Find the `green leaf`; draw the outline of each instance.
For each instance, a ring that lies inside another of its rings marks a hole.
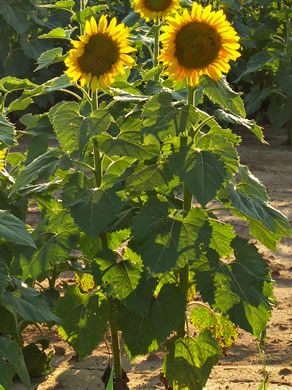
[[[246,70],[240,74],[240,75],[235,81],[236,84],[241,78],[250,73],[253,73],[260,69],[264,68],[263,67],[266,63],[271,61],[271,56],[267,53],[266,49],[262,50],[264,51],[258,52],[254,55],[250,57],[246,66]]]
[[[143,160],[151,159],[159,156],[160,153],[159,144],[149,137],[145,137],[143,142],[141,142],[141,131],[127,131],[120,133],[117,137],[113,137],[108,134],[105,134],[104,139],[102,146],[103,151],[110,156],[127,156]]]
[[[234,124],[240,125],[245,127],[254,133],[259,140],[263,143],[268,144],[264,139],[264,135],[261,126],[257,125],[255,121],[253,120],[249,120],[233,114],[224,111],[220,109],[219,109],[215,111],[214,115],[220,119],[228,122]]]
[[[215,249],[220,257],[229,257],[232,253],[231,242],[235,236],[234,228],[230,225],[211,219],[207,220],[212,227],[212,237],[210,243],[210,248]]]
[[[175,175],[179,176],[180,180],[186,184],[191,193],[195,196],[197,200],[203,207],[216,196],[217,191],[222,187],[226,174],[223,162],[221,160],[215,153],[206,151],[195,150],[188,146],[186,147],[181,147],[169,156],[168,161],[169,168]]]
[[[38,67],[34,70],[36,71],[46,67],[51,64],[62,61],[64,60],[63,51],[63,49],[59,47],[58,47],[46,51],[41,54],[37,61],[38,65]]]
[[[232,247],[234,252],[235,260],[228,264],[220,260],[210,249],[191,266],[195,273],[197,288],[200,292],[203,300],[208,302],[212,306],[214,310],[229,316],[230,320],[244,329],[259,338],[261,332],[265,330],[265,326],[271,315],[272,283],[267,263],[254,245],[249,243],[245,239],[236,237],[232,242]]]
[[[73,11],[72,10],[75,4],[75,1],[73,0],[69,0],[65,1],[57,1],[57,2],[53,4],[47,4],[38,6],[44,8],[49,8],[64,9],[69,11]]]
[[[31,163],[25,167],[17,177],[14,184],[11,189],[10,196],[33,181],[39,178],[44,178],[42,179],[48,178],[53,175],[55,171],[59,161],[59,154],[56,148],[53,148],[35,159]]]
[[[14,77],[8,76],[1,79],[0,80],[0,90],[1,90],[8,93],[14,91],[32,88],[38,87],[38,85],[33,83],[28,79],[21,79]]]
[[[8,310],[4,306],[0,305],[0,317],[1,315],[0,331],[2,336],[6,336],[14,339],[18,339],[19,337],[19,332],[17,320],[17,317],[13,311],[13,313]],[[1,280],[0,278],[0,282],[1,284]]]
[[[36,322],[46,322],[48,321],[59,322],[60,320],[57,316],[53,314],[46,301],[36,290],[23,284],[17,279],[13,279],[16,289],[12,291],[7,290],[3,295],[2,303],[11,313],[15,312],[19,314],[25,321]]]
[[[158,348],[158,344],[165,341],[170,334],[177,329],[180,323],[184,321],[185,313],[185,301],[179,288],[174,285],[164,285],[156,298],[153,294],[153,282],[142,283],[138,293],[137,290],[131,295],[131,305],[128,305],[129,309],[121,311],[118,315],[118,321],[123,334],[123,338],[125,342],[127,353],[132,360],[139,355],[148,353]],[[135,307],[141,306],[141,310],[135,311],[130,309]],[[141,288],[146,289],[142,294]]]
[[[143,114],[143,133],[148,134],[149,133],[155,135],[161,142],[170,136],[176,136],[185,131],[190,129],[193,126],[197,124],[199,117],[196,108],[190,105],[186,105],[178,109],[171,105],[172,99],[172,95],[167,92],[161,92],[153,97],[144,105]]]
[[[31,377],[39,377],[45,374],[49,374],[54,369],[50,366],[50,362],[54,354],[52,352],[47,355],[45,351],[40,349],[35,343],[30,343],[23,348],[22,351],[28,371]]]
[[[195,328],[202,332],[205,329],[209,329],[212,334],[217,340],[220,346],[223,350],[232,346],[238,335],[235,325],[229,320],[225,317],[220,314],[215,313],[207,307],[203,306],[199,306],[192,309],[190,316],[191,321]]]
[[[256,192],[255,190],[253,194],[243,192],[247,190],[250,191],[250,188],[247,189],[247,186],[241,186],[239,183],[239,187],[227,187],[226,192],[227,198],[232,206],[238,211],[248,218],[254,219],[260,222],[270,231],[284,237],[290,237],[291,233],[291,229],[286,217],[268,203],[262,199],[255,196]],[[251,185],[251,181],[249,184]]]
[[[65,184],[63,194],[63,202],[64,206],[69,208],[72,216],[76,224],[90,237],[94,239],[102,232],[106,229],[108,225],[112,222],[118,213],[122,208],[123,204],[116,192],[116,187],[108,188],[101,187],[92,189],[86,188],[86,180],[84,175],[78,173],[73,175],[72,175],[67,184]]]
[[[92,136],[100,134],[108,128],[111,122],[111,116],[109,112],[104,110],[95,110],[89,117],[85,117],[80,114],[78,102],[64,102],[54,111],[51,110],[49,116],[53,124],[59,143],[63,150],[67,155],[71,155],[73,151],[79,155],[85,151],[89,141]]]
[[[70,253],[79,238],[79,231],[77,227],[74,223],[69,213],[62,210],[59,213],[51,216],[48,224],[39,235],[35,234],[37,241],[37,249],[34,251],[23,251],[20,257],[20,262],[23,272],[23,278],[25,279],[31,277],[35,279],[49,269],[51,265],[56,264],[57,262],[65,260]]]
[[[62,320],[62,324],[58,326],[58,331],[62,338],[72,345],[78,356],[81,359],[90,354],[97,345],[102,341],[107,328],[108,312],[107,302],[98,293],[94,295],[84,294],[81,293],[77,286],[72,285],[65,288],[65,296],[58,301],[56,305],[55,312]]]
[[[143,264],[140,256],[139,256],[129,248],[126,248],[124,254],[120,253],[117,251],[114,253],[109,250],[98,253],[94,259],[102,272],[102,281],[105,289],[108,295],[118,299],[123,300],[136,289],[143,269]]]
[[[14,143],[14,137],[16,133],[15,132],[15,127],[7,118],[2,115],[0,115],[0,142],[2,142],[7,145],[13,145]]]
[[[168,184],[173,175],[168,171],[166,166],[158,163],[154,164],[148,165],[146,167],[140,163],[132,174],[126,179],[126,188],[130,188],[138,192],[145,191],[150,191],[157,187],[162,187]]]
[[[8,112],[11,112],[19,110],[20,111],[25,110],[29,105],[33,103],[33,99],[31,98],[24,98],[26,99],[19,98],[10,103],[8,107],[7,108]]]
[[[206,76],[200,78],[200,85],[203,89],[204,92],[213,103],[218,104],[225,109],[230,111],[233,114],[238,115],[244,118],[246,115],[243,102],[241,98],[239,93],[233,91],[227,82],[225,78],[222,78],[217,82]]]
[[[168,353],[164,361],[163,372],[168,382],[173,384],[173,390],[202,390],[206,383],[213,366],[217,363],[221,355],[221,351],[216,340],[213,339],[209,331],[205,330],[195,339],[191,337],[179,338],[175,338],[167,342]]]
[[[19,219],[9,212],[4,210],[0,210],[0,237],[17,244],[29,246],[35,248],[35,244],[31,236],[28,232],[24,223]]]
[[[64,30],[63,28],[59,27],[58,27],[49,32],[49,33],[38,36],[39,39],[60,39],[71,40],[71,35],[75,28],[68,30]]]
[[[232,133],[229,129],[224,130],[218,126],[214,126],[205,134],[200,132],[196,134],[195,143],[198,149],[213,152],[217,155],[224,164],[226,171],[231,175],[238,171],[239,161],[238,153],[234,146],[239,144],[240,138]]]
[[[32,387],[31,386],[30,378],[26,367],[22,353],[19,347],[15,341],[4,337],[0,337],[0,366],[1,374],[0,383],[4,385],[8,389],[12,383],[12,380],[15,374],[17,374],[24,385],[28,388]]]
[[[152,272],[157,274],[166,272],[175,267],[183,267],[187,262],[195,259],[195,242],[198,236],[198,232],[203,225],[206,219],[206,215],[204,211],[200,209],[192,209],[185,219],[169,216],[168,204],[156,201],[145,205],[141,211],[134,217],[133,224],[134,236],[129,245],[133,247],[134,251],[140,254],[146,267],[149,267]]]

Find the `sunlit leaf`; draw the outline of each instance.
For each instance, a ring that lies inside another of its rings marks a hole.
[[[175,151],[168,159],[170,170],[182,180],[187,186],[189,190],[203,207],[216,196],[216,192],[220,189],[226,176],[226,172],[223,163],[218,156],[214,153],[206,151],[195,150],[187,146],[188,147],[182,147]]]
[[[167,342],[167,346],[168,354],[166,355],[163,367],[163,372],[168,382],[169,383],[173,384],[173,390],[202,390],[206,383],[213,366],[217,363],[221,355],[221,351],[217,341],[211,337],[211,333],[207,330],[205,330],[195,339],[189,336],[182,338],[175,338]]]
[[[245,111],[244,104],[240,96],[241,94],[233,91],[227,82],[225,78],[222,78],[217,82],[207,76],[205,76],[200,78],[200,85],[203,89],[204,92],[212,102],[218,104],[225,109],[229,110],[232,114],[238,115],[245,118],[246,114]]]

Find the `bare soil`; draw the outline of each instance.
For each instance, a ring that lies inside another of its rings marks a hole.
[[[278,246],[277,254],[268,250],[256,240],[252,239],[270,265],[274,281],[274,292],[276,303],[270,320],[267,327],[267,337],[264,350],[261,357],[258,349],[256,339],[245,331],[240,331],[239,336],[234,345],[214,368],[205,388],[207,390],[257,390],[264,377],[264,369],[268,374],[268,390],[292,390],[292,238],[282,239]],[[286,136],[285,132],[280,134],[269,128],[265,128],[265,138],[270,143],[270,147],[260,143],[253,134],[241,130],[237,132],[244,139],[239,149],[242,164],[248,165],[253,174],[263,182],[267,189],[272,205],[283,213],[292,223],[292,146],[285,145]],[[106,346],[103,342],[90,356],[81,361],[76,360],[73,349],[60,339],[55,328],[50,330],[43,328],[44,336],[51,340],[51,347],[56,352],[51,364],[55,370],[50,374],[33,380],[33,389],[44,390],[60,389],[69,390],[91,390],[104,389],[101,377],[108,362],[108,355]],[[164,385],[158,380],[163,360],[163,350],[151,354],[137,359],[131,363],[124,352],[123,357],[124,368],[130,380],[129,385],[130,390],[141,390],[164,389]],[[222,216],[233,224],[238,232],[244,237],[248,237],[248,227],[244,222],[233,217]],[[26,331],[27,342],[39,338],[39,333],[33,328]],[[12,390],[25,390],[24,386],[18,382],[13,385]]]

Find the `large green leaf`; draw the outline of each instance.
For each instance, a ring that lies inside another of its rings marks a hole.
[[[94,239],[112,222],[122,208],[123,204],[116,192],[116,188],[106,188],[102,187],[92,189],[86,188],[86,184],[85,175],[77,173],[72,175],[68,182],[64,187],[63,196],[63,202],[64,206],[69,208],[72,216],[76,224],[90,237]]]
[[[207,217],[204,211],[200,209],[192,209],[184,220],[181,215],[176,218],[169,215],[168,207],[167,203],[160,202],[156,201],[148,204],[135,216],[133,221],[134,239],[130,243],[134,250],[140,254],[146,267],[149,267],[153,273],[161,273],[166,272],[175,267],[183,267],[187,262],[195,260],[195,242],[198,236],[198,232],[203,225]]]
[[[58,301],[55,310],[56,314],[62,319],[62,324],[58,326],[58,330],[61,337],[72,345],[78,356],[81,359],[90,354],[95,347],[101,342],[107,329],[108,311],[107,303],[99,294],[82,294],[77,286],[72,285],[65,288],[65,296]]]
[[[231,175],[238,171],[239,160],[237,151],[234,146],[239,144],[241,138],[234,134],[228,129],[223,130],[220,126],[214,126],[206,133],[197,133],[195,139],[195,143],[197,148],[203,150],[213,152],[220,157],[221,161],[223,162],[227,172]]]
[[[179,324],[184,321],[185,315],[185,301],[179,288],[174,285],[164,285],[160,291],[158,296],[153,296],[153,282],[150,280],[141,284],[138,289],[129,297],[130,303],[127,310],[121,311],[118,315],[118,319],[119,325],[122,331],[128,355],[133,359],[139,355],[148,353],[157,348],[160,342],[164,342],[169,335],[178,328]]]
[[[275,233],[288,238],[291,234],[291,230],[287,218],[277,210],[268,203],[261,198],[256,197],[256,192],[250,193],[251,182],[249,182],[249,186],[243,185],[239,185],[239,187],[228,187],[226,190],[227,199],[229,200],[231,205],[237,210],[244,215],[251,218],[263,223],[266,228],[273,233]],[[247,193],[243,191],[250,191]]]
[[[241,94],[233,91],[230,87],[225,78],[222,78],[217,82],[207,76],[205,76],[200,78],[200,85],[203,89],[204,92],[212,102],[218,104],[225,109],[236,115],[238,115],[245,118],[246,114],[245,111],[244,104],[240,96]]]
[[[170,136],[176,136],[195,125],[197,124],[199,117],[195,107],[190,105],[186,105],[181,108],[176,108],[171,105],[172,99],[172,95],[168,92],[161,92],[150,99],[145,105],[143,111],[143,132],[147,134],[150,133],[156,136],[160,140],[162,141]]]
[[[131,175],[127,178],[126,183],[126,188],[133,189],[138,192],[145,191],[150,191],[157,187],[162,187],[167,185],[172,178],[172,173],[168,170],[166,166],[158,163],[154,164],[146,165],[139,164]]]
[[[257,125],[255,121],[240,117],[240,116],[229,113],[221,109],[219,109],[215,111],[214,115],[218,118],[227,122],[230,123],[238,125],[243,126],[253,132],[259,140],[263,143],[267,143],[264,139],[264,135],[261,126]]]
[[[228,224],[222,223],[218,221],[213,219],[207,220],[212,227],[212,237],[210,243],[210,247],[216,250],[220,257],[228,257],[232,254],[231,242],[235,236],[234,230],[232,226]]]
[[[12,380],[15,374],[17,374],[24,385],[29,389],[31,385],[30,379],[24,360],[20,347],[17,345],[16,341],[0,336],[0,370],[1,374],[0,379],[0,385],[4,385],[4,388],[9,389],[12,384]]]
[[[23,251],[20,257],[20,262],[23,272],[23,278],[25,279],[31,277],[35,279],[50,268],[50,266],[60,261],[64,261],[70,253],[79,238],[79,231],[77,227],[74,223],[69,213],[62,210],[58,214],[52,215],[48,223],[38,235],[37,231],[34,236],[36,237],[37,247],[35,251]]]
[[[120,300],[124,300],[127,296],[133,292],[137,286],[143,269],[143,264],[141,258],[129,248],[126,248],[124,254],[117,252],[113,253],[111,250],[105,250],[97,254],[96,258],[94,259],[102,272],[102,281],[108,295],[112,296]]]
[[[205,330],[195,339],[189,336],[184,338],[174,338],[167,343],[168,354],[167,354],[164,362],[163,371],[169,384],[173,386],[173,390],[202,390],[206,383],[213,366],[217,363],[221,355],[221,351],[217,342],[217,341],[212,338],[211,333],[207,330]]]
[[[159,156],[160,152],[159,145],[156,140],[149,137],[145,137],[143,144],[141,141],[141,132],[133,130],[131,131],[127,131],[120,133],[117,137],[113,137],[108,134],[104,135],[104,140],[102,144],[102,148],[104,152],[110,156],[127,156],[143,160],[151,159]]]
[[[272,285],[268,267],[266,262],[258,252],[256,247],[243,238],[235,238],[232,242],[232,247],[234,252],[235,260],[228,264],[219,260],[218,255],[215,255],[213,251],[208,251],[199,258],[192,266],[195,272],[197,287],[201,294],[203,299],[213,306],[214,310],[229,315],[230,320],[240,327],[258,337],[265,328],[267,322],[271,314]]]
[[[7,145],[13,145],[14,141],[15,131],[15,127],[7,118],[2,115],[0,115],[0,142],[1,142]]]
[[[25,167],[17,177],[15,183],[12,187],[11,191],[11,195],[23,187],[27,186],[33,181],[39,178],[46,179],[53,175],[57,167],[59,160],[59,154],[56,148],[53,148],[35,159],[31,163]]]
[[[4,293],[2,299],[2,303],[10,312],[19,314],[25,321],[38,322],[45,322],[50,321],[59,322],[60,320],[51,310],[48,305],[44,297],[41,296],[36,290],[32,288],[22,284],[18,279],[13,279],[13,283],[15,284],[15,290],[12,291],[8,290]]]
[[[60,145],[66,154],[70,155],[74,152],[78,155],[82,154],[85,150],[91,137],[99,134],[107,130],[111,122],[111,116],[109,111],[101,110],[95,110],[88,118],[80,114],[80,108],[78,103],[74,102],[64,102],[55,110],[51,110],[49,117],[53,124]]]
[[[31,236],[27,230],[25,224],[19,219],[12,214],[5,210],[0,210],[0,237],[17,244],[33,247],[35,248],[35,244]]]
[[[206,151],[195,150],[188,146],[182,147],[170,155],[168,159],[168,164],[170,169],[175,175],[179,176],[180,180],[185,183],[190,191],[195,197],[197,200],[203,207],[216,196],[217,191],[222,187],[226,174],[224,164],[219,157],[215,153]]]

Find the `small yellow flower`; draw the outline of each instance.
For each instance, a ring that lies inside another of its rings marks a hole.
[[[237,59],[241,54],[237,51],[240,47],[239,42],[239,37],[235,30],[227,20],[222,10],[216,12],[211,10],[211,4],[204,8],[195,1],[190,14],[186,8],[181,15],[177,14],[166,19],[168,24],[162,28],[163,34],[161,35],[162,47],[161,55],[157,58],[166,66],[165,74],[170,76],[175,80],[180,81],[187,79],[189,85],[198,85],[201,75],[207,75],[217,82],[222,76],[222,72],[227,73],[230,69],[229,61]]]
[[[81,86],[90,85],[92,92],[97,89],[98,84],[104,89],[108,88],[114,81],[115,77],[119,74],[125,74],[125,67],[131,67],[135,60],[128,54],[136,50],[129,45],[128,36],[129,35],[128,28],[123,23],[118,25],[115,16],[108,25],[107,16],[102,15],[97,26],[96,20],[92,17],[85,24],[86,35],[79,36],[79,40],[72,40],[71,43],[74,47],[69,53],[65,60],[65,64],[68,68],[65,72],[72,80],[72,82],[79,80]]]
[[[135,12],[139,13],[147,22],[151,19],[164,18],[168,15],[176,11],[179,6],[178,0],[134,0],[135,6]]]

